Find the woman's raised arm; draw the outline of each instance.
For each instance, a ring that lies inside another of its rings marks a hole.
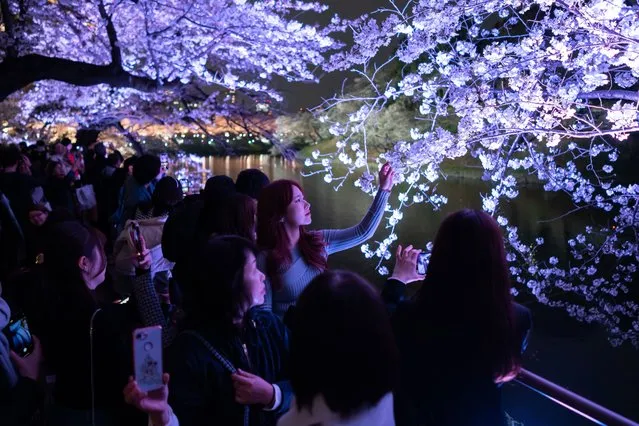
[[[381,222],[393,183],[393,170],[387,162],[380,171],[379,176],[380,187],[368,211],[362,220],[356,225],[352,227],[344,229],[338,229],[322,230],[328,256],[329,255],[341,251],[349,249],[363,243],[372,237]]]

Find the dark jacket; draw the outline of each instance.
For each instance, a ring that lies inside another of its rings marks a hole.
[[[47,200],[51,205],[52,208],[62,208],[66,209],[71,213],[75,212],[74,193],[72,188],[73,178],[72,171],[67,176],[61,179],[50,177],[47,180],[44,186],[44,192]]]
[[[146,424],[143,415],[123,402],[122,392],[128,381],[128,377],[133,374],[132,355],[132,333],[135,328],[145,325],[161,325],[162,318],[158,319],[158,324],[144,324],[148,318],[148,302],[135,297],[129,303],[123,304],[105,304],[96,312],[97,306],[89,302],[83,304],[77,299],[74,303],[49,297],[48,304],[53,306],[48,315],[42,316],[34,322],[39,332],[44,351],[45,358],[56,375],[56,381],[53,394],[56,404],[68,408],[87,411],[91,409],[91,360],[93,360],[95,408],[110,413],[115,424],[125,425],[134,424]],[[134,284],[137,289],[144,288],[146,293],[157,298],[150,275],[145,274],[137,277]],[[38,316],[34,312],[29,318]],[[91,338],[91,324],[94,332]],[[134,291],[136,296],[142,293]]]
[[[28,222],[28,212],[33,203],[31,195],[37,184],[34,179],[30,176],[15,172],[0,173],[0,191],[3,192],[9,201],[14,214],[19,223],[23,225]]]
[[[492,370],[489,364],[474,357],[472,348],[480,344],[477,333],[467,328],[451,327],[433,329],[424,319],[424,314],[417,312],[417,306],[412,300],[405,300],[406,285],[396,280],[387,280],[381,295],[392,314],[392,323],[401,357],[400,385],[395,394],[395,417],[397,426],[483,426],[506,425],[501,405],[501,389],[494,383]],[[530,311],[521,305],[514,304],[517,336],[524,350],[532,323]]]
[[[198,225],[204,206],[204,202],[195,197],[188,197],[172,211],[168,218],[164,227],[162,238],[162,250],[165,258],[173,262],[181,264],[190,259],[193,255],[189,250],[194,246],[198,233]]]
[[[7,198],[0,191],[0,281],[4,282],[8,274],[22,265],[25,259],[25,241],[22,229],[16,218]]]
[[[8,305],[0,297],[0,418],[3,426],[25,426],[34,423],[41,412],[44,400],[44,390],[38,383],[30,379],[19,376],[13,366],[9,356],[9,343],[1,331],[8,325],[11,315]]]
[[[198,246],[197,242],[203,237],[198,227],[201,215],[204,207],[204,203],[199,196],[188,196],[170,214],[163,228],[162,241],[162,250],[164,258],[175,263],[172,273],[174,280],[178,285],[174,286],[176,291],[172,291],[172,300],[176,300],[179,305],[181,297],[177,293],[181,292],[180,285],[190,281],[189,273],[191,269],[191,260],[197,257],[193,250]]]
[[[178,336],[168,351],[167,360],[168,370],[171,374],[169,402],[182,426],[208,425],[243,426],[244,407],[234,401],[235,392],[230,374],[197,337],[184,333]],[[248,325],[243,333],[233,330],[197,331],[203,337],[235,367],[259,376],[271,384],[277,384],[282,392],[282,403],[275,411],[269,412],[258,406],[250,406],[250,426],[276,425],[277,418],[289,410],[292,392],[287,372],[289,350],[288,333],[286,327],[274,314],[258,307],[248,311]],[[247,345],[248,361],[243,348],[243,344]]]
[[[140,184],[133,176],[129,176],[125,182],[122,191],[122,205],[118,207],[122,209],[122,213],[119,217],[118,226],[118,232],[122,229],[127,220],[133,219],[138,205],[144,203],[150,203],[152,200],[152,196],[154,189],[156,183],[152,182],[147,186]]]

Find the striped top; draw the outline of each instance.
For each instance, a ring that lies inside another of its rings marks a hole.
[[[265,307],[272,310],[275,314],[281,317],[286,313],[290,306],[294,305],[297,299],[305,288],[321,271],[306,262],[297,246],[292,249],[292,258],[290,267],[282,274],[283,289],[273,293],[268,275],[266,285],[267,293],[265,299]],[[326,244],[326,256],[354,247],[363,243],[373,236],[383,216],[390,193],[386,191],[378,191],[369,210],[359,224],[345,229],[332,229],[320,231]],[[265,272],[266,257],[263,252],[258,259],[258,267]]]

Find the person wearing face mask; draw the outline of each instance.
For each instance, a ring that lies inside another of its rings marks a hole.
[[[102,304],[96,299],[94,291],[105,279],[106,259],[101,239],[96,232],[75,221],[56,223],[48,233],[38,271],[42,278],[40,288],[33,288],[33,298],[39,298],[39,303],[24,308],[35,334],[40,335],[45,358],[56,379],[53,391],[54,403],[51,425],[92,425],[130,424],[138,414],[126,406],[118,396],[132,370],[131,359],[131,331],[141,325],[162,325],[162,312],[156,313],[157,324],[149,324],[150,313],[138,309],[148,309],[147,299],[157,299],[150,275],[147,271],[151,263],[149,252],[145,248],[142,259],[132,258],[131,262],[135,264],[137,278],[133,292],[137,303],[115,304]]]
[[[132,378],[124,392],[126,401],[148,413],[153,426],[179,425],[275,426],[278,418],[289,409],[292,395],[288,374],[289,345],[287,328],[273,313],[260,307],[264,301],[265,291],[264,276],[256,266],[256,249],[250,241],[236,236],[221,236],[212,239],[201,248],[192,278],[184,287],[184,304],[187,314],[186,331],[178,336],[168,351],[166,362],[170,376],[168,406],[165,389],[163,395],[149,395],[156,400],[149,405],[148,395],[140,391]]]

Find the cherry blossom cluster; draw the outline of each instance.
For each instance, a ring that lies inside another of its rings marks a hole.
[[[341,44],[332,37],[335,26],[324,27],[306,24],[298,19],[301,13],[324,13],[328,8],[316,2],[297,0],[269,0],[256,2],[243,0],[180,0],[150,1],[90,0],[28,1],[2,0],[0,12],[0,70],[4,75],[0,87],[0,102],[12,96],[20,111],[18,116],[0,116],[12,125],[23,125],[30,120],[46,122],[74,122],[80,125],[94,125],[123,118],[155,122],[181,122],[208,124],[215,115],[236,113],[240,105],[252,108],[256,98],[269,97],[277,102],[282,97],[273,87],[272,80],[276,77],[291,81],[317,81],[314,71],[325,61],[324,55],[339,48]]]
[[[637,110],[639,99],[639,7],[633,2],[622,0],[414,0],[401,7],[394,3],[349,25],[354,45],[331,57],[326,69],[354,69],[358,76],[370,82],[370,96],[354,96],[343,92],[328,100],[316,110],[337,140],[334,152],[316,153],[306,161],[310,174],[319,173],[338,190],[348,179],[369,195],[376,191],[370,162],[391,162],[400,181],[399,194],[387,209],[387,239],[361,247],[365,258],[378,258],[378,271],[386,274],[391,244],[398,239],[394,231],[405,207],[413,203],[429,203],[436,209],[446,202],[446,195],[437,192],[437,182],[445,178],[442,161],[473,158],[483,170],[483,180],[490,183],[490,190],[482,194],[483,209],[497,217],[504,230],[515,293],[528,292],[542,303],[562,308],[579,320],[598,323],[606,328],[614,345],[628,342],[639,346],[639,305],[631,300],[629,285],[635,279],[639,252],[637,236],[639,215],[639,185],[621,182],[614,169],[622,146],[631,142],[630,134],[639,130]],[[545,241],[522,241],[517,227],[504,216],[504,205],[518,196],[523,179],[536,181],[545,191],[560,194],[574,206],[564,216],[586,214],[599,218],[599,224],[569,238],[569,257],[542,257],[538,249]],[[374,122],[381,111],[399,101],[410,102],[422,125],[406,130],[406,137],[379,156],[370,155],[365,124]],[[336,119],[332,111],[349,104],[347,119]],[[392,66],[399,70],[394,78],[380,79],[379,75]]]

